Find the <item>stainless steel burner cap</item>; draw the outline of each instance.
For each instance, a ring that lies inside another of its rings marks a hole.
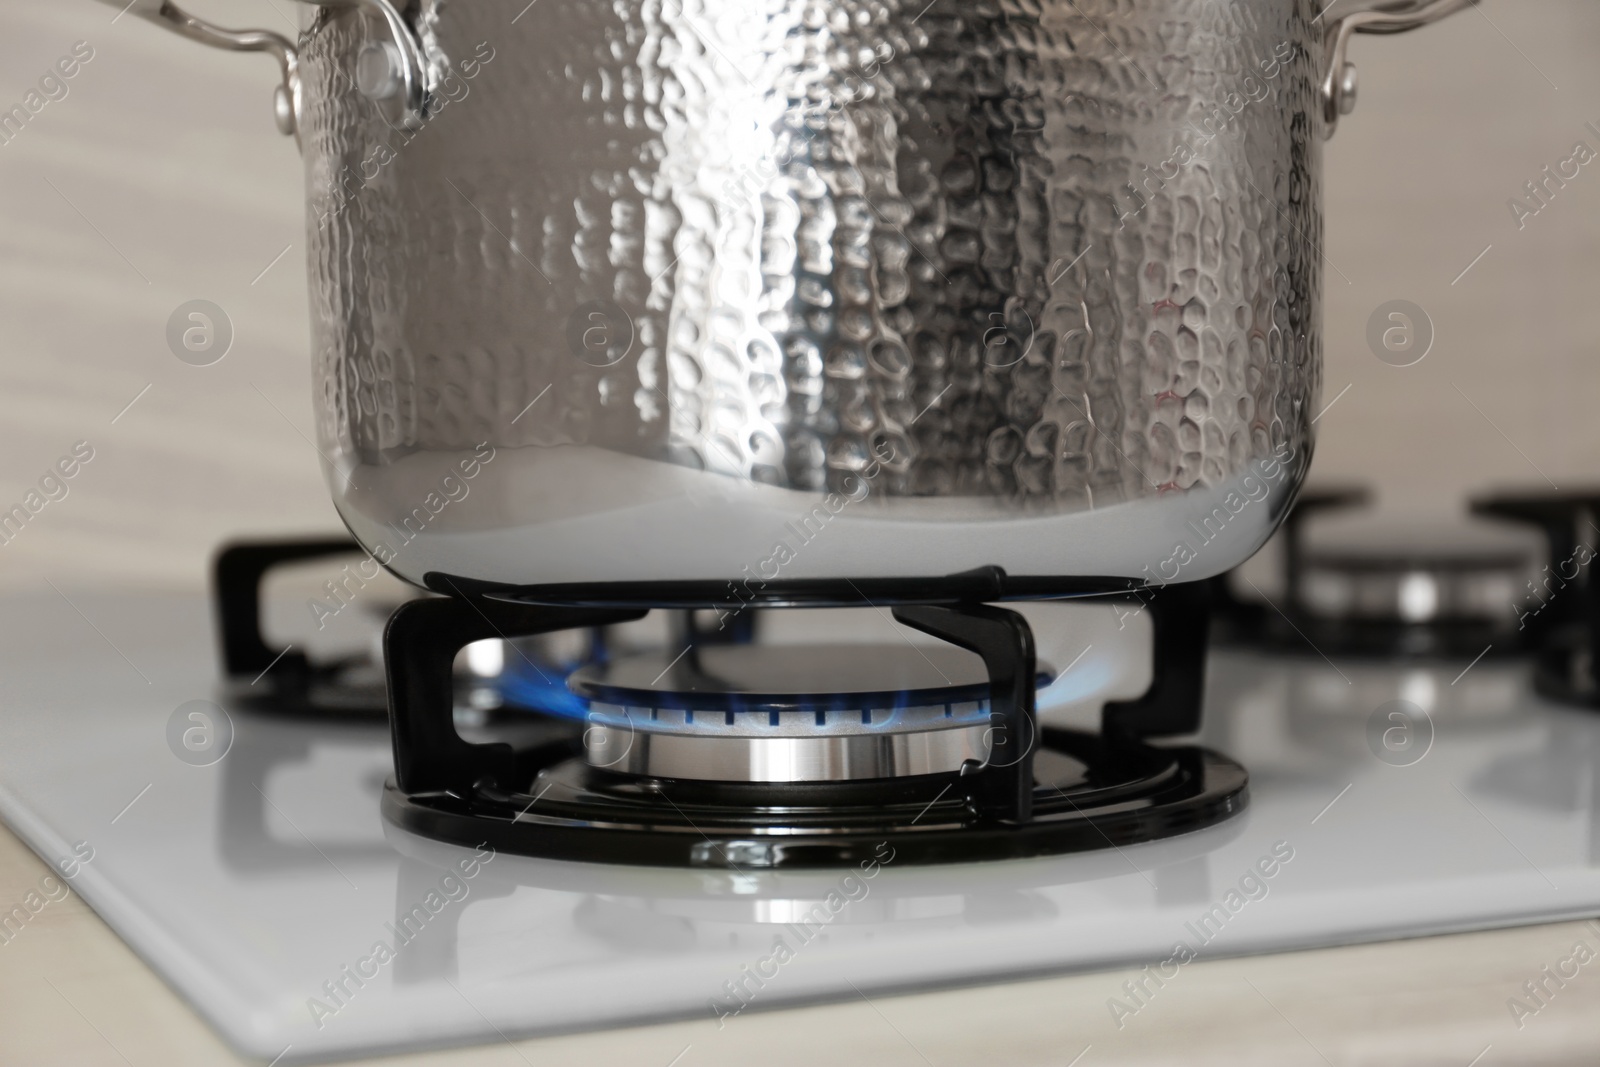
[[[589,705],[585,747],[589,765],[617,772],[654,777],[739,782],[801,782],[846,781],[957,772],[967,760],[981,763],[988,757],[990,727],[987,674],[979,657],[949,646],[893,645],[711,646],[692,650],[671,661],[665,653],[628,657],[576,671],[567,685]]]
[[[1511,609],[1532,573],[1538,543],[1531,534],[1471,519],[1447,525],[1403,525],[1366,520],[1330,523],[1321,536],[1311,538],[1302,558],[1301,605],[1326,619],[1367,620],[1413,625],[1481,620],[1505,623],[1514,619]]]

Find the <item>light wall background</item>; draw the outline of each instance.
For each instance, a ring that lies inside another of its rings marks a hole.
[[[94,58],[0,154],[0,508],[8,507],[80,439],[92,444],[96,457],[11,544],[0,545],[0,587],[122,585],[199,587],[213,546],[230,535],[338,530],[312,445],[300,164],[293,144],[274,131],[269,100],[277,69],[269,58],[212,52],[90,0],[0,0],[0,110],[10,109],[80,39],[94,47]],[[1326,150],[1326,386],[1313,479],[1371,484],[1387,515],[1451,516],[1468,493],[1498,485],[1579,487],[1600,481],[1600,211],[1600,160],[1589,166],[1519,233],[1506,201],[1583,139],[1600,152],[1600,58],[1600,7],[1591,0],[1485,0],[1481,8],[1411,35],[1356,40],[1361,102]],[[191,368],[172,357],[163,338],[169,313],[192,298],[210,299],[227,310],[237,334],[230,354],[213,367]],[[1394,368],[1375,359],[1364,338],[1369,315],[1392,298],[1421,304],[1436,325],[1434,349],[1416,367]],[[193,10],[228,25],[258,25],[293,34],[300,12],[290,0],[193,0]]]

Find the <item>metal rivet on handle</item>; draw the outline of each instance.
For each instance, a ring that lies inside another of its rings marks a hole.
[[[357,57],[355,68],[355,77],[357,88],[370,99],[379,100],[390,98],[402,88],[401,69],[401,58],[397,48],[386,42],[371,42],[363,46]]]
[[[1346,115],[1350,114],[1356,106],[1358,89],[1358,73],[1355,64],[1346,62],[1342,70],[1339,109],[1341,114]]]
[[[285,136],[295,135],[297,125],[292,91],[287,85],[281,84],[274,89],[274,116],[278,130]]]

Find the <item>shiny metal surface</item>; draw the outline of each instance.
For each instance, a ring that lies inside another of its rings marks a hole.
[[[1542,546],[1534,532],[1469,518],[1439,524],[1390,522],[1360,514],[1329,517],[1310,533],[1301,554],[1300,606],[1320,618],[1416,624],[1482,622],[1510,631],[1518,629],[1519,615],[1542,602],[1531,595]]]
[[[791,489],[849,491],[876,457],[891,456],[874,488],[890,497],[974,496],[1068,510],[1218,485],[1281,442],[1304,445],[1317,351],[1318,213],[1313,2],[1221,6],[1169,0],[1152,10],[1061,1],[1031,17],[999,6],[952,14],[918,4],[841,5],[831,21],[800,5],[535,6],[459,105],[443,112],[357,195],[332,206],[323,183],[356,171],[391,130],[342,77],[371,36],[366,19],[329,15],[307,42],[307,170],[312,179],[316,345],[325,435],[337,462],[380,465],[419,451],[590,446]],[[1216,107],[1261,60],[1277,74],[1208,144],[1206,164],[1153,174],[1208,105]],[[439,8],[432,41],[447,64],[500,37],[520,5],[507,0]],[[571,352],[564,341],[575,312],[600,302],[626,317],[593,328],[635,335],[630,349]],[[1186,48],[1173,61],[1151,28],[1169,19]],[[549,385],[543,404],[511,423]]]
[[[356,535],[398,574],[419,582],[431,571],[509,583],[731,577],[768,556],[785,521],[851,507],[823,547],[774,563],[793,577],[934,574],[993,564],[1026,574],[1149,576],[1206,515],[1236,516],[1267,463],[1287,476],[1184,574],[1197,580],[1238,564],[1271,534],[1309,462],[1320,375],[1320,151],[1347,80],[1326,73],[1355,22],[1403,29],[1460,6],[1456,0],[1388,5],[1326,25],[1316,0],[1001,3],[930,8],[920,2],[563,4],[423,2],[409,14],[427,73],[429,119],[420,130],[357,88],[356,68],[408,36],[364,7],[324,8],[302,41],[302,137],[306,163],[319,435],[336,504]],[[461,475],[474,455],[495,457],[489,475],[469,488]],[[475,487],[477,502],[443,510]]]
[[[621,773],[667,778],[735,782],[800,782],[847,781],[957,772],[969,760],[981,763],[988,759],[990,729],[986,716],[981,724],[918,730],[886,730],[874,733],[784,736],[711,736],[628,729],[612,725],[591,725],[583,735],[589,765]]]
[[[915,646],[906,642],[864,641],[848,644],[813,640],[783,644],[696,645],[686,649],[656,649],[620,655],[581,667],[568,678],[567,687],[588,703],[591,716],[606,716],[618,725],[643,721],[645,728],[696,732],[782,729],[791,733],[875,731],[897,724],[923,730],[948,715],[986,714],[989,679],[981,659],[974,653],[945,644]],[[1053,672],[1042,663],[1038,669],[1045,682]]]
[[[1515,608],[1531,568],[1527,557],[1512,555],[1474,559],[1380,559],[1331,555],[1306,559],[1302,595],[1305,605],[1325,618],[1371,620],[1401,623],[1477,620],[1499,623],[1512,630]]]
[[[893,733],[919,733],[961,726],[990,724],[988,699],[892,707],[887,699],[881,707],[823,709],[808,707],[769,713],[765,708],[726,713],[720,709],[688,711],[663,708],[629,707],[598,702],[589,704],[587,722],[610,728],[619,735],[636,731],[694,737],[734,737],[751,739],[782,737],[880,736]]]
[[[1392,33],[1408,31],[1474,4],[1479,0],[1369,0],[1361,5],[1347,5],[1328,23],[1331,43],[1328,70],[1323,82],[1324,110],[1329,122],[1326,136],[1331,136],[1338,116],[1352,112],[1356,95],[1355,67],[1343,60],[1351,33]],[[336,9],[365,9],[384,19],[391,31],[391,41],[365,48],[363,59],[379,59],[384,68],[376,82],[357,76],[356,87],[370,98],[383,98],[404,89],[409,123],[417,126],[429,116],[429,96],[439,90],[421,60],[419,43],[390,0],[299,0],[306,5]],[[279,127],[285,135],[296,133],[300,102],[298,76],[293,65],[293,47],[278,34],[255,30],[238,31],[217,27],[183,11],[169,0],[101,1],[211,46],[240,51],[272,51],[284,66],[283,88],[275,98]],[[1336,0],[1319,13],[1319,20],[1340,4]],[[385,91],[374,92],[374,84],[385,85]]]
[[[919,647],[863,642],[852,645],[744,645],[701,647],[674,659],[667,653],[624,656],[580,669],[567,683],[587,704],[586,755],[589,765],[621,773],[669,778],[743,782],[845,781],[957,772],[966,761],[986,762],[992,741],[987,674],[975,654],[948,646]],[[1041,680],[1048,683],[1052,672],[1042,667]]]
[[[500,1],[429,9],[431,66],[493,50],[462,97],[388,154],[394,131],[343,76],[377,28],[355,13],[327,14],[305,43],[315,348],[320,428],[340,512],[369,546],[387,540],[407,578],[436,570],[499,581],[598,580],[618,557],[667,577],[727,577],[773,538],[766,531],[700,559],[661,534],[718,535],[709,518],[642,523],[629,550],[585,561],[582,539],[556,540],[561,527],[637,504],[641,493],[733,497],[736,511],[803,514],[831,493],[863,505],[798,570],[852,575],[886,570],[855,561],[858,548],[894,546],[898,573],[938,573],[993,561],[988,539],[1015,534],[1007,569],[1029,573],[1137,573],[1164,558],[1188,519],[1218,507],[1254,464],[1289,458],[1282,503],[1255,509],[1231,547],[1212,551],[1206,566],[1226,570],[1261,543],[1307,463],[1319,370],[1320,79],[1323,41],[1311,0],[1217,6],[1170,0],[1147,9],[1101,3],[927,11],[922,4],[841,5],[831,14],[801,5],[535,6],[506,34],[520,4]],[[402,524],[458,459],[486,443],[497,451],[486,502],[461,509],[402,553],[383,527]],[[1162,533],[1105,562],[1077,548],[1114,541],[1130,520]],[[1105,520],[1010,531],[1001,522],[1087,516]]]

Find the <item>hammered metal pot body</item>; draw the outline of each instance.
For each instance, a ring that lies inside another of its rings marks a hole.
[[[627,3],[428,2],[411,15],[431,66],[436,111],[414,132],[354,86],[359,57],[385,40],[382,23],[351,11],[321,13],[302,41],[318,427],[339,512],[377,558],[413,582],[435,573],[506,583],[937,575],[997,564],[1012,574],[1194,580],[1230,569],[1260,547],[1289,506],[1309,460],[1319,369],[1322,118],[1317,90],[1324,59],[1317,0],[840,0],[649,0]]]

